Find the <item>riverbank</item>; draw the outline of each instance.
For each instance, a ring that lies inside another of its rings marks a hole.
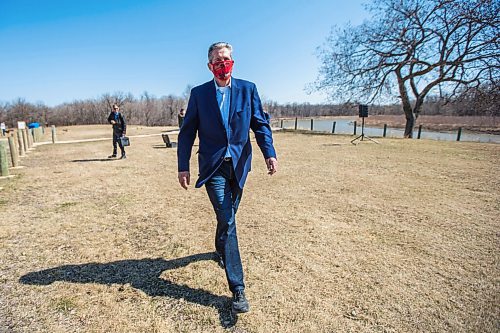
[[[459,127],[467,131],[471,132],[500,135],[500,117],[470,116],[434,116],[422,115],[417,119],[415,129],[420,125],[426,130],[435,131],[457,131]],[[406,122],[404,115],[371,115],[365,119],[366,126],[382,128],[386,123],[388,127],[404,129]],[[344,119],[360,121],[359,116],[342,116],[338,117],[315,117],[315,119]],[[285,118],[288,119],[295,119],[293,118]]]

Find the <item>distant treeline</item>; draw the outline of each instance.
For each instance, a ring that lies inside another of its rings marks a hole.
[[[500,116],[500,91],[498,87],[480,90],[470,90],[466,93],[460,94],[455,98],[449,98],[432,96],[427,98],[423,105],[421,114],[426,115],[467,116]],[[307,117],[330,116],[345,116],[358,114],[358,103],[347,103],[338,105],[326,104],[280,104],[272,101],[264,103],[265,108],[273,118],[288,117]],[[369,111],[370,115],[404,115],[401,104],[392,104],[388,105],[369,105]]]
[[[129,93],[104,94],[100,97],[92,99],[78,100],[53,107],[49,107],[41,103],[31,103],[21,98],[10,102],[0,103],[0,121],[6,123],[8,127],[16,126],[17,121],[38,122],[42,124],[62,126],[71,125],[102,124],[107,123],[107,118],[111,110],[111,105],[115,103],[119,105],[128,122],[132,124],[151,126],[165,126],[177,124],[177,114],[181,108],[186,108],[188,96],[181,97],[172,95],[157,97],[145,92],[138,99]],[[421,114],[427,115],[482,116],[500,116],[500,95],[498,89],[494,89],[486,93],[479,91],[470,91],[465,95],[461,95],[447,104],[443,98],[433,97],[428,98],[423,107]],[[331,104],[314,104],[304,103],[282,104],[272,101],[263,101],[264,109],[274,118],[336,116],[357,115],[357,103],[348,103],[339,105]],[[402,108],[398,103],[391,105],[378,105],[370,106],[369,111],[371,115],[403,115]]]

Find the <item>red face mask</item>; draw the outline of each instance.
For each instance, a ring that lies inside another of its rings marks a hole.
[[[212,72],[216,78],[223,80],[224,78],[225,80],[228,75],[231,75],[232,70],[234,62],[233,60],[227,60],[223,61],[219,61],[212,64]]]

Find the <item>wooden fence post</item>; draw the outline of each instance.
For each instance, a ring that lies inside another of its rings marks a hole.
[[[387,129],[387,124],[384,124],[383,133],[383,137],[386,137]]]
[[[34,146],[34,129],[29,129],[28,127],[28,132],[30,135],[31,144],[31,148],[35,147]]]
[[[18,129],[16,132],[17,132],[17,135],[19,147],[19,155],[20,157],[24,157],[25,155],[25,150],[24,146],[23,139],[22,131]]]
[[[419,125],[417,137],[417,139],[420,139],[421,137],[422,125]]]
[[[353,135],[356,135],[357,131],[357,121],[354,121],[354,128]]]
[[[41,130],[42,130],[41,127],[37,127],[39,128],[34,128],[32,129],[33,133],[34,142],[40,142],[41,140],[42,135]]]
[[[8,166],[6,142],[5,140],[0,140],[0,176],[5,177],[9,176],[9,171]]]
[[[14,136],[12,135],[8,137],[9,147],[11,156],[12,164],[13,167],[18,167],[19,162],[18,149],[16,148]]]
[[[457,137],[456,141],[460,141],[462,130],[462,129],[460,126],[458,129]]]
[[[332,125],[332,134],[334,134],[335,133],[336,121],[334,121]]]
[[[281,119],[281,129],[283,129],[283,119]]]
[[[298,119],[296,116],[295,120],[295,124],[294,129],[297,130],[297,127]]]
[[[52,141],[53,145],[55,143],[57,139],[56,134],[56,129],[55,125],[53,125],[51,126],[52,136]]]
[[[27,131],[25,128],[24,130],[20,130],[22,131],[22,135],[24,151],[27,152],[28,152],[29,147],[28,146],[28,138]]]
[[[28,149],[31,149],[33,146],[32,141],[31,132],[26,126],[25,130],[27,142]]]
[[[314,122],[313,118],[311,118],[310,123],[310,130],[313,131],[313,126],[314,128],[313,122]]]

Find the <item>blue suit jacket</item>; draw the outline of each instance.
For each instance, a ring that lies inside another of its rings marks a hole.
[[[231,78],[231,96],[229,116],[229,134],[223,125],[222,116],[217,101],[214,80],[209,81],[192,89],[183,125],[179,133],[177,153],[178,157],[178,171],[190,171],[189,164],[193,144],[197,134],[199,138],[198,160],[199,164],[199,177],[196,183],[196,188],[200,187],[209,179],[222,163],[227,149],[229,149],[231,154],[236,178],[241,189],[244,185],[251,165],[252,150],[248,131],[252,129],[255,135],[257,143],[265,158],[276,157],[270,125],[263,111],[261,103],[255,84],[247,81]]]

